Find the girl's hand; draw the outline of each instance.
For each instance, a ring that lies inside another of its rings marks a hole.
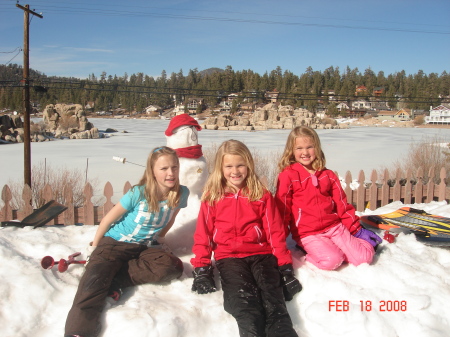
[[[213,266],[206,266],[204,267],[198,267],[194,269],[193,273],[194,279],[193,284],[191,290],[200,294],[204,294],[214,292],[216,291],[216,287],[214,279],[213,270]]]
[[[371,231],[363,228],[361,228],[358,232],[354,234],[354,237],[364,240],[368,242],[375,248],[379,245],[378,244],[382,243],[382,240],[378,235]]]
[[[301,291],[302,290],[302,286],[299,281],[295,278],[294,272],[292,264],[287,264],[282,266],[281,267],[280,265],[279,270],[282,276],[282,284],[284,297],[286,301],[289,301],[293,299],[294,295]]]
[[[86,262],[85,267],[89,261],[90,257],[92,253],[97,247],[98,246],[93,246],[93,242],[90,242],[89,246],[86,247],[85,251],[86,259],[85,257]]]

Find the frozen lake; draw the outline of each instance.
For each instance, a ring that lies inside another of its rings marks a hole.
[[[121,196],[124,183],[128,180],[132,185],[138,182],[144,168],[130,164],[122,164],[112,160],[113,156],[125,157],[130,162],[145,164],[150,149],[167,144],[164,132],[169,124],[169,120],[113,119],[89,119],[101,132],[110,127],[120,132],[111,134],[111,138],[88,140],[61,140],[31,144],[32,166],[46,161],[47,166],[74,168],[87,172],[89,178],[97,178],[101,191],[107,181],[112,183],[116,196]],[[388,167],[396,160],[406,157],[411,142],[419,141],[425,137],[438,137],[450,141],[450,129],[369,127],[353,127],[349,129],[318,130],[327,160],[327,167],[337,172],[343,177],[348,170],[355,179],[360,170],[364,170],[367,177],[373,169]],[[213,144],[218,145],[226,139],[235,139],[245,142],[250,149],[258,149],[263,154],[277,151],[281,154],[290,130],[271,130],[254,132],[242,131],[224,131],[202,130],[199,134],[199,142],[205,150]],[[2,164],[0,178],[0,188],[11,181],[23,180],[23,144],[0,145],[0,156]],[[278,161],[279,157],[272,160]]]

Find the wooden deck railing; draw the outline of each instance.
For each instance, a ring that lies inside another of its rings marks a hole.
[[[371,177],[367,181],[364,172],[360,171],[357,180],[359,186],[353,190],[350,185],[354,180],[348,171],[344,180],[346,185],[344,189],[349,203],[353,204],[358,212],[368,208],[372,210],[388,204],[394,201],[400,201],[405,204],[426,203],[433,201],[450,201],[450,189],[447,185],[447,174],[445,168],[440,169],[439,177],[435,177],[432,168],[424,180],[423,168],[419,168],[413,176],[411,169],[405,173],[399,170],[391,177],[386,169],[380,178],[376,171],[372,171]],[[64,202],[59,201],[69,208],[46,225],[60,224],[67,225],[79,224],[92,225],[98,224],[103,217],[114,205],[111,199],[113,195],[113,186],[108,182],[104,186],[103,196],[107,199],[102,205],[96,206],[92,204],[93,188],[88,182],[84,189],[85,204],[81,207],[74,207],[72,190],[68,189],[64,191],[63,196]],[[9,186],[5,185],[2,190],[1,198],[4,205],[0,211],[0,221],[21,220],[33,212],[31,205],[31,189],[27,186],[23,190],[22,198],[26,207],[16,210],[11,207],[12,194]],[[46,185],[42,193],[44,202],[53,200],[54,196],[51,186]],[[130,183],[126,182],[123,189],[124,194],[132,187]]]

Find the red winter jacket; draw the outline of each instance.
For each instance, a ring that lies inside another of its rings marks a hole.
[[[356,216],[354,207],[347,202],[346,194],[342,188],[339,180],[335,173],[328,169],[324,169],[315,173],[318,182],[317,186],[314,186],[312,176],[300,163],[294,163],[282,171],[278,176],[277,191],[275,197],[277,205],[284,223],[288,235],[291,231],[294,240],[299,244],[299,239],[311,235],[322,233],[333,227],[341,223],[348,228],[351,234],[355,234],[361,227],[358,216]]]
[[[195,257],[191,259],[191,263],[195,268],[211,264],[211,256],[213,250],[215,260],[226,258],[240,258],[260,254],[272,254],[277,257],[279,266],[292,263],[291,255],[286,245],[284,228],[271,192],[266,192],[260,200],[249,202],[248,198],[238,193],[234,194],[228,193],[220,200],[213,205],[202,201],[195,231],[193,251]]]

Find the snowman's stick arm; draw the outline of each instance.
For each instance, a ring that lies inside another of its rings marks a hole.
[[[123,163],[123,164],[128,163],[139,166],[144,167],[146,166],[139,164],[131,162],[126,160],[126,158],[118,157],[117,156],[113,156],[113,160],[116,161]]]

